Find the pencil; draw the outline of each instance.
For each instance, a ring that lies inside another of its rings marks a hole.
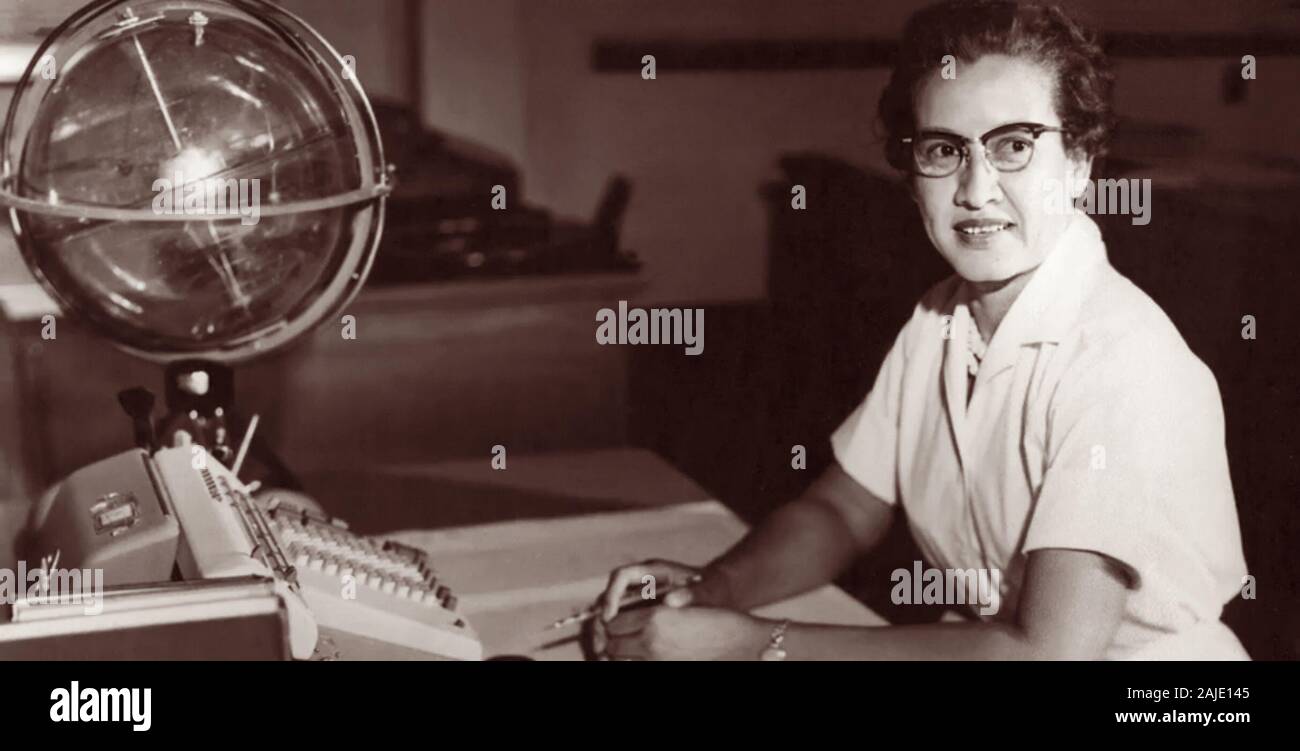
[[[637,591],[624,596],[619,603],[620,611],[626,607],[652,599],[657,599],[661,595],[666,595],[679,589],[686,588],[700,581],[702,577],[698,575],[694,575],[681,585],[673,586],[658,590],[654,598],[645,598]],[[551,630],[578,623],[583,623],[599,616],[603,611],[603,605],[597,603],[583,610],[556,621],[549,625],[545,630]]]

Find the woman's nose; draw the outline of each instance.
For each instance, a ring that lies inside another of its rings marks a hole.
[[[975,210],[1001,199],[1000,174],[988,161],[979,150],[974,150],[958,172],[959,181],[954,200],[956,204],[968,209]]]

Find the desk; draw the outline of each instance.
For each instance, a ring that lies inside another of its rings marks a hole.
[[[546,625],[590,604],[605,586],[609,571],[620,565],[657,557],[704,565],[744,535],[746,525],[718,503],[709,501],[662,508],[533,521],[508,522],[438,531],[411,531],[393,537],[428,550],[437,568],[460,595],[460,608],[479,633],[487,657],[505,654],[527,655],[540,660],[582,659],[577,639],[578,625],[555,631],[542,631]],[[844,625],[884,625],[885,621],[836,587],[826,586],[812,592],[756,611],[758,615]]]
[[[541,660],[581,659],[576,627],[544,632],[544,626],[590,604],[602,590],[611,570],[617,566],[651,558],[662,558],[700,565],[716,557],[745,534],[747,525],[715,500],[677,502],[707,495],[651,452],[637,449],[614,450],[521,457],[516,469],[492,474],[486,461],[423,471],[432,478],[454,472],[466,480],[474,472],[483,480],[509,478],[516,487],[546,492],[548,496],[571,493],[575,499],[594,495],[609,499],[626,496],[626,509],[556,518],[515,520],[437,530],[409,530],[386,535],[429,551],[434,565],[458,594],[461,610],[479,632],[485,655],[522,654]],[[759,615],[845,625],[884,625],[885,621],[839,589],[826,586],[802,596],[758,610]],[[602,467],[593,475],[592,464]]]

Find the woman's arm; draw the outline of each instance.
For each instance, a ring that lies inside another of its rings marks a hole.
[[[849,476],[836,462],[794,501],[775,511],[732,548],[705,568],[703,583],[711,593],[716,588],[723,592],[717,603],[738,610],[745,611],[799,594],[830,582],[859,556],[875,547],[888,531],[894,517],[894,507],[878,498]]]
[[[1008,623],[974,623],[871,627],[867,628],[793,623],[788,627],[782,647],[794,660],[951,659],[965,660],[1058,659],[1096,659],[1104,656],[1114,637],[1123,612],[1127,590],[1124,574],[1111,559],[1088,551],[1053,549],[1031,552],[1016,621]],[[608,624],[607,654],[614,659],[757,659],[767,645],[776,623],[721,608],[654,608],[625,612]]]
[[[743,611],[801,593],[831,581],[859,555],[875,546],[888,530],[893,518],[893,507],[870,493],[835,464],[794,501],[775,511],[730,550],[704,568],[702,581],[670,593],[665,600],[672,606],[722,607]],[[628,587],[641,587],[648,575],[664,586],[682,585],[697,569],[669,561],[653,560],[621,567],[613,572],[602,596],[604,621],[615,617]]]
[[[1118,565],[1103,555],[1087,551],[1055,549],[1030,552],[1016,621],[1003,623],[946,623],[865,629],[799,624],[790,625],[784,645],[792,659],[983,659],[1004,660],[1027,659],[1096,659],[1102,657],[1114,638],[1123,612],[1127,591],[1127,579]]]

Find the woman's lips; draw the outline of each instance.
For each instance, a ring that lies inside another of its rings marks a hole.
[[[992,236],[1015,226],[1012,222],[1001,220],[965,220],[954,225],[954,230],[961,236],[973,238]]]
[[[953,225],[954,233],[961,247],[972,250],[987,250],[1000,246],[1000,241],[1004,234],[1014,228],[1016,224],[1003,220],[966,220]]]

